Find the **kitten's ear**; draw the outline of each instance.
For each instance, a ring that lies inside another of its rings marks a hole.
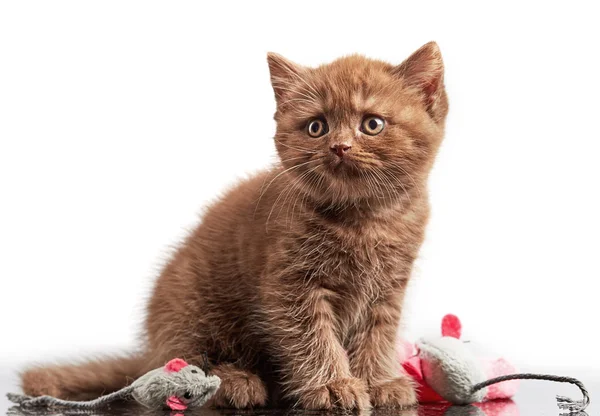
[[[401,64],[394,68],[394,72],[405,80],[410,85],[420,88],[424,94],[427,106],[431,106],[439,98],[443,95],[443,83],[444,67],[441,52],[436,42],[429,42],[420,48]]]
[[[267,59],[269,67],[271,81],[277,103],[279,104],[284,96],[291,90],[296,82],[303,77],[303,73],[306,71],[306,67],[302,66],[291,61],[276,53],[269,52],[267,55]]]

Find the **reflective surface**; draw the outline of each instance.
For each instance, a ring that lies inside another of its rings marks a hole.
[[[313,416],[342,415],[344,412],[326,412],[293,410],[267,409],[249,411],[233,410],[222,410],[206,409],[182,413],[165,411],[151,411],[136,405],[131,404],[113,406],[109,409],[98,411],[71,411],[67,410],[59,411],[44,410],[26,411],[17,407],[8,408],[7,415],[22,416],[29,415],[45,416],[90,415],[150,416],[158,415],[173,416],[220,416],[224,415],[233,416]],[[422,406],[417,409],[405,410],[375,410],[361,414],[368,416],[435,416],[486,415],[504,415],[508,416],[519,415],[518,410],[515,414],[516,405],[514,402],[500,402],[487,404],[488,412],[484,412],[476,406]]]
[[[377,409],[365,414],[373,416],[515,416],[556,416],[561,414],[556,404],[555,395],[560,394],[576,399],[581,399],[579,390],[572,386],[540,381],[523,381],[519,387],[519,391],[514,400],[489,402],[481,404],[466,406],[448,406],[440,405],[422,406],[417,409],[402,410],[389,410]],[[46,410],[25,410],[13,405],[6,400],[5,395],[8,391],[19,391],[10,379],[14,380],[14,376],[8,377],[8,371],[0,372],[0,414],[19,416],[87,415],[110,416],[149,416],[153,415],[178,416],[182,413],[165,411],[150,411],[133,403],[113,404],[110,408],[92,411]],[[327,415],[327,412],[313,412],[293,410],[271,409],[260,409],[249,411],[204,409],[191,412],[186,410],[185,416],[218,416],[222,415],[235,416],[248,416],[273,415],[298,416]],[[600,375],[582,375],[563,370],[559,372],[552,372],[558,374],[566,374],[577,377],[585,384],[589,391],[592,402],[585,413],[590,416],[600,414],[599,408],[595,401],[600,395]]]

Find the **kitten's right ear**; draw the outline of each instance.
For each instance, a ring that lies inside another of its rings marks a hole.
[[[269,52],[267,55],[267,59],[269,67],[271,82],[275,95],[276,100],[278,104],[282,101],[283,97],[292,90],[296,81],[302,79],[303,75],[307,68],[291,61],[276,53]]]

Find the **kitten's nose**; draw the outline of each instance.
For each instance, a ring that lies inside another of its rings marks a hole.
[[[330,150],[338,156],[338,157],[343,158],[344,154],[351,150],[351,146],[345,144],[335,144],[330,147]]]

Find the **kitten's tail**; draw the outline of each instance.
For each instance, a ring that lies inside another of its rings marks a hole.
[[[110,357],[79,363],[59,365],[33,367],[26,370],[21,374],[21,385],[25,394],[32,396],[48,395],[67,400],[88,400],[121,389],[148,371],[148,361],[143,354],[120,357]]]

